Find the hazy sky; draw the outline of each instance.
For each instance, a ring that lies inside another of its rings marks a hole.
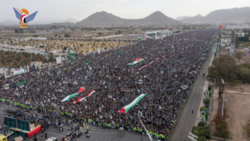
[[[105,11],[109,13],[112,13],[122,18],[132,18],[134,19],[139,18],[143,18],[156,11],[160,11],[171,18],[175,18],[179,16],[194,16],[200,14],[204,16],[213,10],[244,7],[250,7],[250,0],[0,0],[0,4],[1,8],[0,10],[1,16],[0,21],[4,21],[9,19],[13,20],[17,20],[14,13],[13,8],[14,7],[21,9],[21,8],[25,8],[29,10],[30,14],[38,10],[38,13],[35,20],[39,21],[48,20],[46,21],[55,20],[65,20],[69,18],[72,18],[77,20],[81,20],[96,12]]]

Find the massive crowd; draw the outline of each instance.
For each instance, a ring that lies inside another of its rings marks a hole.
[[[174,125],[173,123],[177,116],[183,102],[187,98],[190,88],[196,77],[211,47],[210,41],[212,41],[212,37],[218,30],[210,30],[204,30],[192,31],[159,40],[143,41],[131,46],[123,47],[98,54],[86,55],[87,56],[77,55],[75,62],[68,62],[56,67],[36,71],[20,75],[13,78],[6,79],[2,82],[11,84],[26,81],[28,82],[20,85],[15,88],[0,91],[0,97],[4,102],[11,101],[17,105],[22,107],[38,109],[42,112],[35,114],[35,110],[28,110],[25,114],[37,118],[43,119],[45,118],[52,123],[60,119],[65,120],[65,115],[68,115],[66,119],[77,120],[83,122],[92,122],[98,125],[103,124],[108,125],[123,126],[132,130],[143,129],[138,118],[138,111],[142,111],[143,114],[141,118],[144,124],[152,135],[166,139]],[[130,102],[136,97],[143,93],[147,94],[139,103],[129,110],[127,114],[118,113],[117,111]],[[70,99],[70,101],[62,102],[61,100],[67,96],[78,91],[79,87],[86,87],[85,91]],[[81,97],[85,97],[92,89],[96,92],[81,102],[75,104],[71,103]],[[143,58],[143,61],[133,66],[127,64],[136,60],[136,58]],[[148,63],[149,65],[141,70],[137,70]],[[23,117],[27,120],[32,120],[32,118]],[[139,79],[142,83],[138,83]],[[47,109],[45,113],[43,109]]]

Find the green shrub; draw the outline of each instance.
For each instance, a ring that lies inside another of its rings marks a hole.
[[[210,99],[203,99],[203,103],[206,104],[210,104]]]
[[[209,127],[195,126],[193,126],[192,131],[192,133],[198,136],[199,138],[199,136],[203,136],[207,139],[211,139],[211,136]]]
[[[197,141],[206,141],[206,137],[204,136],[198,136],[198,137]]]
[[[209,84],[208,89],[208,91],[211,91],[211,86]]]
[[[208,114],[210,113],[206,113],[205,118],[207,121],[208,119]]]
[[[198,123],[198,126],[205,127],[205,122],[202,121]]]
[[[201,107],[200,110],[201,111],[205,111],[209,109],[207,108]]]
[[[205,104],[205,108],[209,109],[209,104]]]

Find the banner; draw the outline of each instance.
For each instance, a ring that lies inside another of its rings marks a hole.
[[[56,57],[56,61],[58,65],[59,64],[61,63],[61,57]]]
[[[20,69],[20,70],[11,71],[11,75],[17,75],[22,74],[28,72],[24,69]]]

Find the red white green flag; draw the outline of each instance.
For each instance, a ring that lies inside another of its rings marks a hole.
[[[88,97],[92,95],[94,92],[95,94],[95,90],[93,90],[86,96]]]
[[[144,60],[145,59],[140,58],[136,58],[136,61],[132,62],[133,63],[128,63],[128,65],[132,65],[132,66]]]
[[[75,104],[75,103],[83,101],[85,99],[90,96],[94,93],[95,93],[95,90],[92,90],[86,97],[82,97],[77,99],[77,101],[72,101],[71,103]]]
[[[79,91],[77,92],[80,93],[86,90],[86,88],[84,87],[80,87]]]
[[[119,112],[125,114],[133,107],[144,97],[146,96],[146,94],[142,94],[140,95],[134,99],[131,103],[125,106],[121,109],[116,112]]]

